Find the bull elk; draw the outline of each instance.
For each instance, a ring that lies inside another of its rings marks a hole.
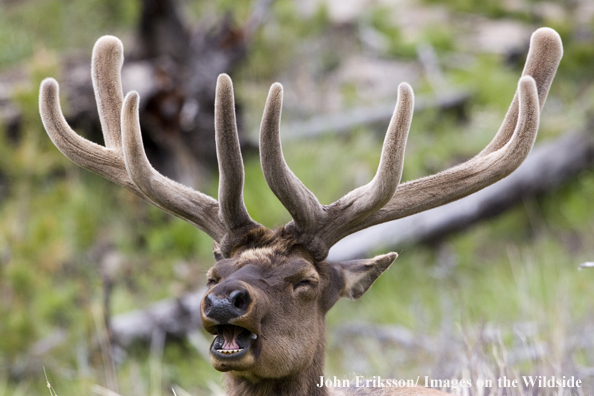
[[[77,164],[123,186],[157,207],[192,224],[213,238],[216,263],[207,273],[208,289],[200,305],[203,327],[214,336],[209,353],[214,369],[227,373],[226,380],[229,395],[291,395],[368,394],[380,389],[329,388],[318,386],[323,373],[325,346],[325,314],[340,298],[359,299],[398,256],[394,252],[368,259],[333,263],[326,259],[330,248],[343,237],[362,229],[430,209],[467,196],[507,176],[521,164],[532,148],[537,132],[540,114],[563,52],[560,38],[554,30],[542,27],[533,34],[526,64],[515,95],[501,127],[491,142],[474,158],[437,174],[400,184],[406,140],[413,113],[413,90],[405,82],[399,86],[397,103],[385,137],[379,167],[373,180],[329,205],[321,205],[316,197],[291,171],[284,160],[279,134],[283,89],[279,83],[272,84],[265,106],[260,131],[260,160],[267,184],[291,215],[292,221],[277,229],[267,229],[250,218],[243,201],[244,170],[237,133],[232,82],[228,75],[220,75],[217,81],[215,114],[216,144],[220,175],[218,201],[161,175],[149,164],[143,146],[138,114],[139,94],[133,91],[123,97],[120,72],[123,61],[123,46],[117,38],[110,36],[100,38],[93,49],[92,78],[106,147],[87,141],[70,128],[61,112],[57,82],[50,77],[42,82],[40,92],[40,114],[50,138],[62,153]],[[423,388],[393,388],[380,394],[442,394],[437,391]]]

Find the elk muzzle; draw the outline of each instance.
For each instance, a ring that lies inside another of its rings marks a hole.
[[[240,370],[246,370],[253,366],[257,352],[260,348],[260,339],[259,341],[261,315],[257,313],[259,304],[266,305],[255,290],[242,282],[224,282],[214,287],[204,296],[201,307],[201,317],[204,328],[210,333],[216,336],[212,342],[210,352],[211,362],[218,371]]]

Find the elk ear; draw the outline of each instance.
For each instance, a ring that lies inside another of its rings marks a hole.
[[[223,259],[224,257],[221,251],[219,244],[215,241],[213,243],[213,249],[212,247],[214,257],[216,262],[217,262]]]
[[[397,258],[397,253],[393,252],[387,254],[368,259],[349,261],[336,264],[341,268],[344,279],[344,286],[339,297],[346,297],[352,300],[360,298],[371,286],[374,282],[392,263]]]

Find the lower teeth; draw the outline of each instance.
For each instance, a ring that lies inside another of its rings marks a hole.
[[[242,351],[243,349],[228,350],[224,350],[220,349],[216,351],[223,354],[234,354]]]

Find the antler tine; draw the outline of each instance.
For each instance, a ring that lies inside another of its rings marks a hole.
[[[219,205],[216,200],[208,196],[174,181],[158,173],[150,164],[144,150],[141,133],[138,110],[139,96],[137,92],[131,92],[126,95],[121,112],[122,145],[126,169],[133,182],[141,191],[145,199],[170,213],[187,221],[204,231],[216,241],[221,241],[227,232],[224,226],[218,217]]]
[[[331,235],[338,234],[385,205],[393,196],[398,186],[402,173],[405,146],[414,108],[414,95],[411,87],[406,83],[399,85],[398,100],[383,145],[382,154],[376,175],[370,183],[353,191],[331,205],[322,206],[317,199],[290,170],[283,157],[279,134],[282,102],[282,86],[277,83],[271,87],[265,108],[260,131],[260,154],[262,167],[265,178],[271,189],[291,214],[294,225],[311,252],[318,259],[323,259],[327,255],[329,247],[327,240],[332,239]]]
[[[333,217],[337,224],[332,225],[332,229],[339,229],[359,220],[383,207],[393,196],[400,182],[404,160],[404,153],[414,110],[414,96],[412,88],[406,83],[399,84],[397,103],[384,140],[380,162],[375,177],[367,185],[357,188],[333,204],[329,206],[329,210],[334,210],[334,206],[341,212],[340,216]]]
[[[382,150],[382,154],[376,175],[370,183],[354,190],[339,200],[327,207],[328,219],[318,232],[317,238],[324,241],[324,257],[331,246],[343,237],[351,233],[353,228],[362,221],[379,210],[391,200],[397,190],[401,178],[404,160],[404,153],[414,110],[414,96],[412,88],[406,82],[399,85],[397,103],[386,134]]]
[[[99,145],[84,138],[71,129],[63,115],[59,101],[59,84],[52,78],[47,78],[42,83],[40,89],[40,112],[43,124],[50,138],[56,146],[65,156],[78,165],[129,189],[139,196],[143,196],[142,192],[136,187],[128,175],[123,160],[118,152]]]
[[[120,40],[113,36],[104,36],[98,39],[93,49],[91,75],[100,120],[104,137],[106,148],[121,149],[121,134],[120,130],[121,126],[120,120],[123,98],[123,92],[121,80],[121,70],[124,58],[123,53],[123,46]]]
[[[342,235],[337,235],[329,242],[332,244],[349,234],[374,225],[401,218],[457,200],[481,189],[499,180],[513,172],[524,160],[529,153],[535,140],[538,128],[540,112],[537,84],[531,76],[523,76],[518,83],[519,105],[518,121],[511,137],[503,147],[488,154],[476,157],[462,164],[458,165],[434,175],[429,176],[400,185],[390,202],[381,209],[368,217]]]
[[[528,53],[522,76],[532,76],[535,80],[537,85],[539,96],[540,110],[542,111],[551,85],[559,63],[563,54],[563,49],[561,40],[557,32],[552,29],[544,27],[537,30],[532,34]],[[481,151],[477,156],[483,156],[493,152],[501,148],[508,142],[511,137],[518,119],[519,105],[518,91],[516,93],[500,128],[495,136],[486,148]]]
[[[71,129],[63,115],[59,101],[59,85],[54,79],[48,78],[43,81],[40,88],[40,112],[44,126],[51,140],[63,154],[77,164],[129,189],[142,198],[143,194],[134,184],[128,175],[120,150],[120,117],[122,98],[122,91],[120,79],[120,70],[123,63],[123,48],[121,42],[114,36],[104,36],[97,41],[93,50],[92,63],[92,75],[106,147],[101,146],[82,137]]]
[[[289,212],[297,228],[304,232],[315,232],[318,222],[326,216],[322,206],[316,197],[295,175],[289,168],[284,158],[280,140],[280,121],[282,109],[283,89],[281,84],[276,83],[271,86],[266,103],[262,119],[260,131],[260,157],[263,173],[268,186]]]
[[[233,87],[230,77],[226,74],[220,74],[217,81],[215,104],[215,124],[216,146],[219,170],[219,200],[220,208],[219,215],[229,230],[236,233],[243,230],[260,226],[250,218],[243,200],[244,169],[236,123]]]

